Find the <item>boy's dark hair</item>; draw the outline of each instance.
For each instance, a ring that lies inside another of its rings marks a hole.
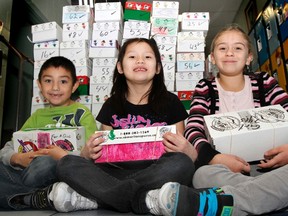
[[[126,52],[128,46],[133,43],[141,43],[143,42],[149,45],[153,51],[156,59],[156,66],[155,71],[160,66],[159,74],[155,74],[152,84],[151,88],[142,96],[144,97],[148,95],[148,102],[151,106],[154,112],[158,113],[162,111],[164,107],[165,101],[167,97],[168,93],[164,80],[164,72],[161,60],[161,56],[156,42],[153,38],[149,39],[143,38],[133,38],[125,41],[119,52],[118,59],[117,61],[123,66],[123,59]],[[124,107],[128,90],[128,86],[126,80],[125,75],[118,72],[117,65],[114,70],[113,79],[113,86],[111,90],[111,96],[114,96],[114,100],[115,104],[112,104],[118,112],[122,114],[126,113]]]
[[[75,66],[72,61],[62,56],[54,56],[56,57],[52,57],[45,61],[41,67],[39,72],[38,77],[39,82],[41,82],[41,78],[44,70],[45,70],[51,67],[55,67],[56,68],[61,67],[65,69],[70,72],[72,79],[73,84],[77,83],[76,70]]]

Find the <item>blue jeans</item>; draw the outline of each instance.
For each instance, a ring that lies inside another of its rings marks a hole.
[[[191,159],[186,155],[182,153],[165,153],[162,157],[155,161],[149,161],[122,163],[117,163],[117,167],[107,163],[94,163],[93,161],[84,159],[85,158],[69,155],[63,157],[59,162],[57,168],[57,174],[60,181],[64,181],[80,194],[95,201],[103,208],[107,208],[116,210],[120,212],[131,212],[143,214],[149,212],[145,202],[146,193],[150,190],[160,188],[164,183],[172,181],[189,186],[191,186],[194,172],[194,165]]]
[[[57,181],[56,175],[56,167],[57,161],[49,156],[40,156],[32,160],[32,161],[27,168],[20,170],[16,170],[10,167],[5,165],[0,161],[0,209],[4,209],[19,210],[28,207],[23,205],[18,205],[11,203],[11,199],[19,195],[23,195],[35,192],[39,188],[43,188]]]

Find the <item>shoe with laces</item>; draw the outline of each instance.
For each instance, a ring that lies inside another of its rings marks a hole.
[[[53,201],[54,206],[57,211],[62,212],[67,212],[81,210],[88,210],[95,209],[99,208],[97,202],[84,197],[78,193],[65,183],[63,182],[58,182],[60,183],[55,183],[51,192],[49,196]]]
[[[151,214],[156,215],[162,215],[161,212],[160,208],[159,207],[158,201],[159,193],[160,189],[154,189],[156,190],[151,190],[147,193],[145,201],[146,203],[146,205],[149,210]]]
[[[163,185],[160,190],[158,199],[159,207],[163,216],[177,216],[175,215],[183,216],[189,215],[196,216],[200,216],[204,215],[211,216],[221,215],[222,216],[228,216],[232,215],[233,205],[233,198],[231,195],[225,194],[221,188],[199,189],[194,189],[180,184],[178,183],[170,182]]]
[[[53,203],[51,199],[49,199],[49,194],[52,189],[52,185],[49,186],[45,188],[41,189],[40,189],[31,194],[30,201],[30,206],[35,209],[43,209],[48,210],[55,209]]]

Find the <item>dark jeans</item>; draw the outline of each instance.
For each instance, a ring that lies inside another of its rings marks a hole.
[[[130,168],[129,168],[129,163],[119,163],[115,166],[105,163],[95,163],[91,160],[87,160],[81,157],[69,155],[62,158],[59,162],[57,168],[57,173],[59,180],[65,182],[82,195],[93,200],[96,200],[100,207],[107,208],[111,208],[120,212],[149,213],[148,209],[145,202],[146,193],[150,190],[160,188],[164,183],[172,181],[177,182],[184,185],[191,186],[194,172],[194,165],[191,159],[186,155],[182,153],[165,153],[162,157],[155,161],[137,162],[130,162]]]
[[[16,170],[9,166],[7,166],[0,162],[0,209],[11,209],[11,210],[27,208],[27,206],[21,205],[14,205],[10,202],[13,197],[20,195],[28,194],[33,192],[40,188],[45,187],[55,182],[56,182],[56,166],[57,162],[49,156],[39,156],[34,159],[26,169]]]

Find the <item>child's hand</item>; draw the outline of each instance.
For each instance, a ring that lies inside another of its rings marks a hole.
[[[46,150],[47,153],[46,154],[50,156],[56,160],[58,160],[62,158],[63,157],[68,154],[67,151],[58,146],[52,145],[47,146],[47,149],[46,149],[41,149],[41,151],[43,150],[43,152]]]
[[[31,162],[35,157],[43,155],[46,155],[46,152],[38,151],[29,151],[31,152],[23,153],[16,153],[13,155],[12,156],[10,160],[11,165],[16,166],[23,167],[21,168],[26,168]]]
[[[212,164],[223,164],[225,165],[233,172],[249,173],[251,170],[251,168],[249,164],[243,159],[237,156],[228,154],[218,154],[213,157],[213,159],[209,162],[210,166]]]
[[[90,138],[89,138],[81,152],[81,156],[87,159],[91,159],[94,160],[98,159],[101,155],[102,154],[101,149],[102,151],[102,147],[100,144],[104,142],[106,140],[102,137],[103,135],[103,133],[101,132],[97,132],[93,134],[92,134]]]
[[[262,163],[257,165],[259,166],[257,167],[264,168],[275,168],[288,164],[288,144],[285,144],[271,149],[264,153],[264,159],[266,160],[259,161]]]
[[[184,136],[179,133],[175,134],[170,132],[168,132],[163,135],[163,143],[165,147],[165,151],[168,152],[181,152],[186,154],[187,155],[194,161],[197,159],[198,154],[194,147],[193,146],[188,140],[184,138]]]

